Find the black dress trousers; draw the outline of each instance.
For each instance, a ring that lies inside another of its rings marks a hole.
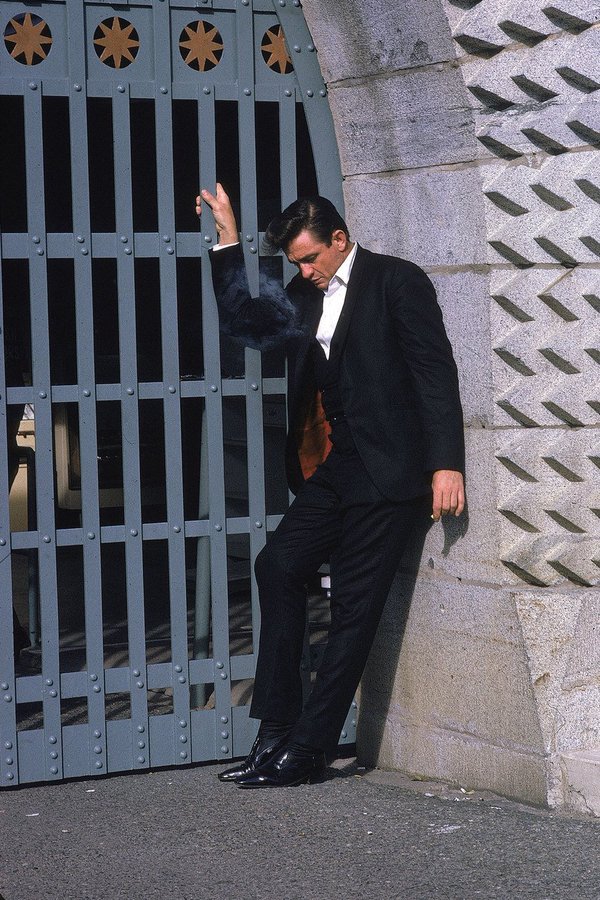
[[[372,483],[353,444],[347,424],[343,422],[332,430],[333,447],[328,457],[304,485],[256,560],[255,570],[258,584],[262,621],[251,717],[293,724],[290,741],[329,751],[337,746],[342,727],[363,671],[389,590],[403,552],[415,528],[424,529],[430,502],[427,495],[397,504],[386,499]],[[331,624],[326,648],[307,702],[302,710],[301,662],[306,616],[306,583],[326,560],[331,564]]]

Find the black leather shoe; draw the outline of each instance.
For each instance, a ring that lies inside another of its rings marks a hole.
[[[308,756],[299,754],[292,749],[284,747],[264,764],[252,771],[237,778],[236,784],[242,788],[285,787],[298,785],[308,782],[322,780],[326,766],[325,754],[322,752]]]
[[[257,736],[248,756],[236,766],[230,768],[222,772],[218,776],[219,780],[223,782],[236,782],[238,778],[253,773],[257,767],[267,763],[273,756],[279,752],[285,743],[286,738],[261,738]]]

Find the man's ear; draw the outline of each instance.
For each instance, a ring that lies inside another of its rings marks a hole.
[[[340,252],[344,252],[348,245],[349,241],[347,236],[345,232],[341,229],[336,229],[332,234],[331,240],[332,242]]]

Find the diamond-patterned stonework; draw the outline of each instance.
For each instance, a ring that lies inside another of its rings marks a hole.
[[[491,314],[499,511],[501,519],[501,560],[515,577],[535,586],[570,584],[586,587],[600,583],[600,29],[600,7],[595,0],[559,0],[555,3],[487,0],[444,0],[475,120],[486,210],[486,230],[491,271]]]

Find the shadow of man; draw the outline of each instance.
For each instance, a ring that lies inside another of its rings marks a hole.
[[[413,536],[402,557],[395,580],[392,586],[361,683],[359,701],[359,715],[357,733],[357,750],[360,763],[367,766],[376,766],[379,760],[385,728],[388,723],[402,648],[417,580],[425,565],[433,569],[433,558],[426,564],[423,559],[423,552],[427,535],[433,524],[429,516],[423,521],[417,522]],[[452,548],[467,532],[469,524],[468,507],[458,518],[447,516],[442,519],[443,538],[442,557],[448,557]],[[435,593],[434,581],[430,581],[431,593]]]

